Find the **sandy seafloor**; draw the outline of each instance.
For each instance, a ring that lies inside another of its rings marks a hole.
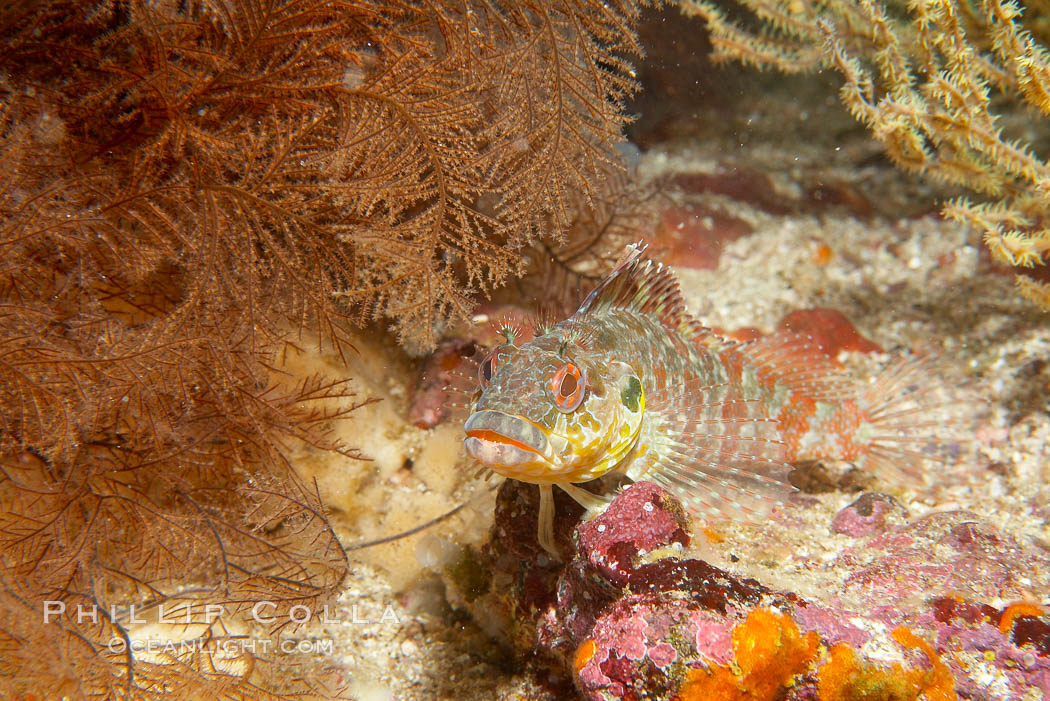
[[[713,194],[666,191],[667,201],[712,207],[752,223],[755,233],[727,244],[716,270],[677,269],[689,308],[707,324],[727,329],[751,326],[767,332],[789,311],[817,306],[838,309],[887,354],[843,359],[860,371],[883,364],[904,348],[932,352],[942,358],[946,376],[928,379],[959,387],[986,402],[986,415],[973,431],[979,451],[968,463],[930,476],[931,487],[923,490],[876,483],[872,488],[893,493],[914,518],[938,510],[964,509],[1027,546],[1050,550],[1050,528],[1045,508],[1050,492],[1048,389],[1050,385],[1050,316],[1015,295],[1012,276],[989,265],[977,233],[936,216],[938,200],[952,193],[936,192],[878,158],[879,150],[836,104],[831,87],[786,82],[782,93],[737,96],[730,118],[724,108],[684,115],[665,124],[658,139],[650,137],[638,167],[640,178],[659,179],[675,173],[708,173],[738,169],[767,173],[786,196],[821,177],[847,185],[874,205],[874,213],[861,219],[844,207],[773,214],[739,200]],[[485,631],[490,622],[473,620],[448,599],[439,578],[423,566],[442,562],[459,544],[483,542],[491,522],[493,497],[471,479],[473,471],[461,452],[459,427],[450,423],[426,432],[405,419],[419,364],[362,335],[352,367],[340,369],[332,358],[298,358],[290,363],[304,372],[319,368],[354,376],[362,395],[383,397],[383,402],[358,411],[337,430],[375,460],[357,464],[306,453],[296,462],[306,478],[317,478],[345,546],[407,529],[472,498],[471,505],[457,516],[414,537],[356,552],[342,603],[357,606],[357,619],[379,619],[389,608],[400,620],[368,623],[345,621],[310,632],[335,641],[333,654],[314,663],[337,671],[360,699],[554,699],[545,682],[514,671],[510,656]],[[723,542],[713,545],[698,537],[694,553],[723,568],[820,602],[844,577],[830,563],[853,539],[829,531],[831,517],[857,494],[834,490],[811,495],[790,509],[798,527],[722,527]],[[1046,602],[1050,593],[1045,572],[1032,572],[1027,591],[1003,591],[993,605],[1025,598]],[[813,90],[823,111],[812,115],[793,91]]]

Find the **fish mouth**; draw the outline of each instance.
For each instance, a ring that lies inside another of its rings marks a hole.
[[[545,432],[530,421],[522,417],[493,410],[480,410],[471,415],[464,424],[464,429],[468,437],[463,441],[467,452],[485,465],[511,467],[539,460],[552,464],[557,463],[551,444]]]

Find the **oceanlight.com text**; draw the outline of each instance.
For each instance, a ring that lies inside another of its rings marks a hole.
[[[334,641],[330,639],[281,639],[277,640],[237,637],[217,640],[213,638],[186,640],[140,639],[127,640],[114,637],[107,644],[107,649],[114,653],[124,653],[129,649],[137,655],[141,654],[179,656],[189,653],[199,653],[216,654],[231,658],[243,655],[263,656],[277,652],[288,654],[331,655],[334,651]]]

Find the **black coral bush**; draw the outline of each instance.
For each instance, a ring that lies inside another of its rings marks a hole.
[[[29,693],[85,697],[160,698],[175,680],[185,689],[256,698],[274,681],[214,655],[224,630],[259,601],[275,601],[274,618],[298,604],[318,606],[335,595],[348,567],[316,492],[298,478],[285,456],[293,442],[363,457],[327,436],[326,425],[359,405],[339,380],[275,381],[274,356],[304,335],[344,353],[346,321],[387,318],[403,341],[429,346],[443,322],[468,312],[475,298],[522,269],[526,244],[561,235],[579,206],[600,194],[624,120],[621,103],[634,88],[623,54],[637,50],[631,26],[637,10],[628,2],[460,3],[293,1],[11,2],[0,8],[0,551],[0,688],[5,696]],[[210,623],[197,651],[142,657],[109,645],[130,638],[128,623],[111,607],[161,602],[190,608],[221,603],[224,617]],[[66,611],[42,626],[44,602],[62,602]],[[78,619],[77,606],[100,611],[97,619]]]

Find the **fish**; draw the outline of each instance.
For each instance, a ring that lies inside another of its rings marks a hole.
[[[744,343],[728,340],[689,315],[676,276],[668,267],[646,256],[644,244],[630,244],[617,264],[568,319],[542,327],[532,340],[518,344],[513,330],[483,358],[464,427],[466,452],[486,469],[506,477],[540,486],[537,542],[558,560],[553,531],[554,487],[562,489],[593,514],[611,499],[578,486],[616,470],[632,481],[652,480],[700,517],[756,522],[780,506],[795,489],[787,478],[796,463],[815,460],[843,460],[898,481],[921,481],[927,459],[938,459],[925,359],[909,357],[890,365],[873,383],[861,384],[846,373],[809,337],[785,330]]]

